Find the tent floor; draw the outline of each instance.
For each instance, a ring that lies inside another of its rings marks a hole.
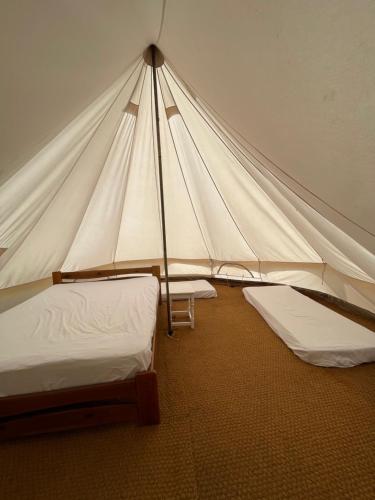
[[[197,300],[196,305],[196,330],[177,330],[177,340],[171,340],[159,333],[156,360],[159,381],[162,425],[150,427],[120,425],[25,439],[2,443],[0,449],[0,497],[8,499],[109,499],[214,499],[247,498],[292,499],[374,498],[375,438],[375,363],[348,369],[321,368],[306,364],[297,358],[270,329],[257,312],[245,302],[241,289],[216,285],[220,297],[210,300]],[[348,316],[375,331],[375,322],[344,313]]]

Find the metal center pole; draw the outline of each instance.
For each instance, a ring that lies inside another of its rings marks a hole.
[[[156,53],[157,49],[155,45],[151,45],[152,65],[154,100],[155,110],[156,132],[157,139],[158,157],[159,181],[160,194],[161,214],[162,227],[163,249],[164,268],[166,289],[168,325],[168,336],[174,335],[171,324],[171,310],[169,290],[168,262],[167,251],[166,235],[165,212],[164,200],[163,179],[162,161],[161,148],[160,135],[159,112],[158,100],[157,83],[156,60]]]

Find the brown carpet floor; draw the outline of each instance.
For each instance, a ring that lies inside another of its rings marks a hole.
[[[0,444],[0,499],[81,499],[307,499],[375,499],[375,363],[348,369],[319,368],[302,362],[280,341],[254,309],[245,302],[240,289],[218,285],[219,299],[196,301],[196,330],[179,330],[176,341],[159,334],[157,356],[162,414],[161,426],[140,428],[132,425],[120,425],[12,441]],[[374,330],[374,322],[361,319],[361,323]],[[353,319],[358,319],[353,314],[344,313]]]

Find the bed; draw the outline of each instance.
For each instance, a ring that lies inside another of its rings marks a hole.
[[[53,273],[53,286],[37,295],[0,315],[0,438],[4,438],[126,421],[133,421],[139,424],[159,424],[159,408],[156,373],[154,369],[155,337],[158,308],[160,301],[160,267],[147,268],[85,271],[64,273],[60,272]]]
[[[243,293],[247,301],[254,306],[273,330],[298,357],[304,361],[318,366],[329,367],[351,367],[356,365],[375,361],[375,333],[348,319],[294,290],[288,286],[266,286],[262,287],[248,287],[243,289]]]

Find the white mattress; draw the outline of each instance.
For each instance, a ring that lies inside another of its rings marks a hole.
[[[194,292],[194,298],[213,298],[217,297],[217,293],[215,288],[206,280],[200,279],[201,280],[196,280],[182,281],[178,283],[186,283],[190,284],[193,288]],[[166,301],[166,287],[165,283],[162,283],[161,286],[162,300]]]
[[[255,307],[269,325],[276,333],[298,357],[307,362],[315,365],[329,367],[349,367],[364,363],[375,361],[375,333],[340,315],[287,286],[268,286],[266,287],[250,287],[242,289],[246,300]]]
[[[0,396],[28,393],[101,383],[125,379],[149,367],[152,355],[152,338],[155,327],[159,287],[156,277],[143,277],[126,280],[61,284],[50,287],[32,298],[0,315]]]

